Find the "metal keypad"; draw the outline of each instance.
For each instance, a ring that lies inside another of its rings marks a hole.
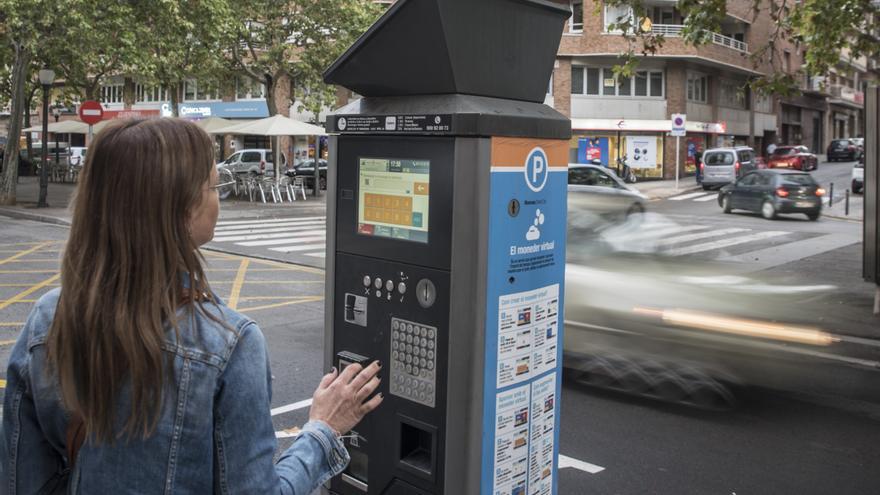
[[[397,396],[431,407],[435,405],[436,370],[435,355],[437,332],[436,328],[392,317],[391,330],[391,370],[390,393]]]

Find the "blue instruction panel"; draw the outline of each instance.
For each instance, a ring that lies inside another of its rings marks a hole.
[[[568,141],[512,138],[492,138],[490,190],[486,338],[485,350],[481,493],[499,495],[556,495],[561,380],[563,313],[567,200],[567,167]]]

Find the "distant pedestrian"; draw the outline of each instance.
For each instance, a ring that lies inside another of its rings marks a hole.
[[[767,151],[768,157],[772,155],[775,151],[777,147],[778,146],[774,143],[776,142],[771,142],[767,147]]]
[[[51,493],[308,494],[345,468],[350,458],[340,437],[381,403],[377,361],[364,368],[356,364],[324,376],[314,394],[309,419],[296,439],[275,464],[276,436],[270,412],[271,378],[265,338],[254,321],[228,308],[210,288],[199,247],[212,239],[219,212],[218,179],[210,136],[193,124],[179,119],[117,121],[105,127],[90,148],[73,203],[73,217],[61,271],[61,287],[39,298],[9,356],[0,447],[0,492],[22,494]]]
[[[698,185],[702,184],[702,180],[703,178],[702,174],[703,170],[702,171],[703,164],[702,159],[703,153],[700,149],[694,152],[696,172],[695,173],[696,182]]]

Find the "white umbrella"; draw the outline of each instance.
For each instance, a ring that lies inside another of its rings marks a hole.
[[[239,123],[231,120],[218,117],[209,117],[195,121],[195,124],[211,134],[226,134],[222,132],[224,128],[239,124]]]
[[[63,134],[86,134],[88,131],[88,125],[83,122],[76,120],[65,120],[67,121],[54,122],[48,124],[48,132]],[[42,125],[37,125],[25,129],[21,132],[42,132]]]
[[[274,116],[232,126],[221,129],[223,134],[237,134],[270,136],[293,136],[326,135],[324,128],[292,119],[279,114]]]

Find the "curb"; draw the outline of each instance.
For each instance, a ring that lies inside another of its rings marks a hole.
[[[656,200],[665,199],[679,195],[694,192],[701,190],[701,186],[695,186],[688,188],[682,188],[669,194],[664,194],[654,195],[649,192],[647,192],[640,190],[639,192],[646,196],[650,201]]]
[[[7,216],[7,217],[35,221],[69,227],[70,225],[70,219],[55,217],[31,212],[16,208],[0,208],[0,215]]]

